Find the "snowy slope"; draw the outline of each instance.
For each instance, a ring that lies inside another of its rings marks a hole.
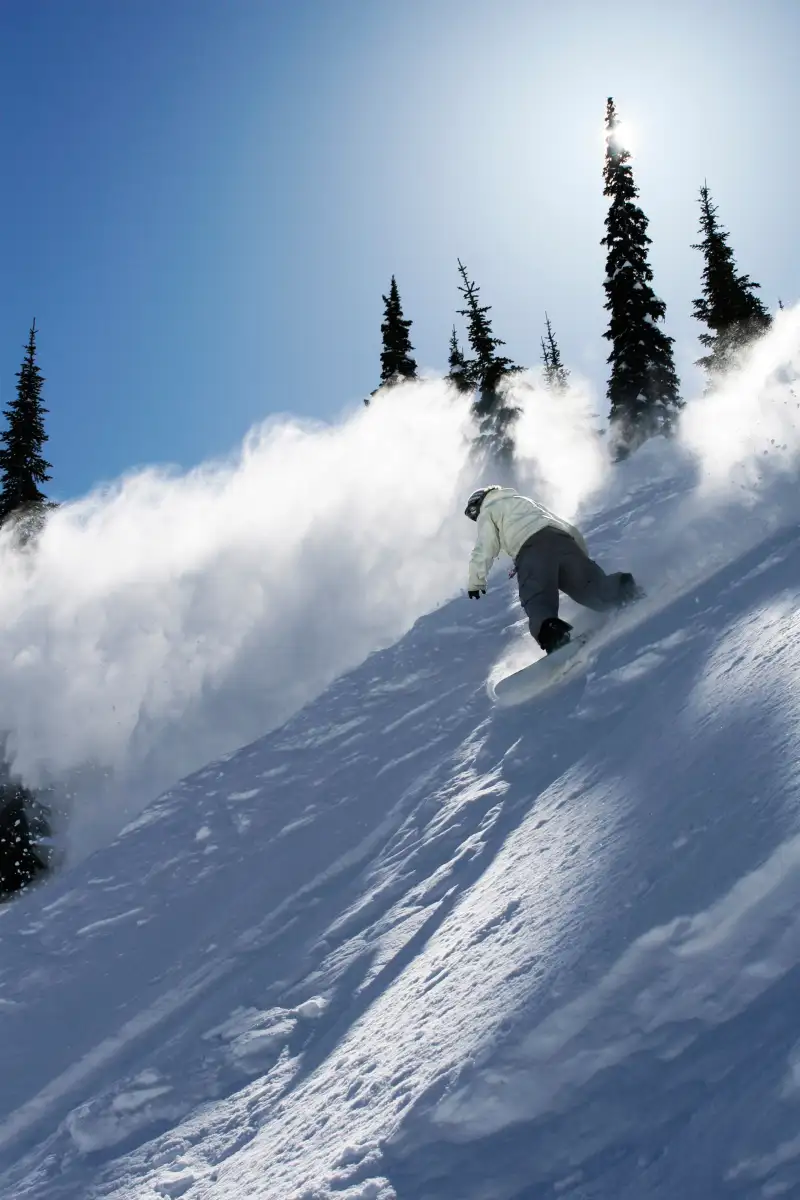
[[[421,619],[397,645],[374,655],[276,732],[191,776],[152,805],[105,852],[0,913],[0,1196],[22,1200],[261,1198],[272,1200],[531,1200],[535,1197],[762,1197],[800,1194],[800,690],[800,529],[759,516],[694,513],[708,554],[699,562],[684,520],[689,474],[675,458],[658,474],[656,453],[643,457],[589,528],[591,545],[610,563],[644,562],[651,596],[609,638],[590,676],[518,709],[493,710],[484,686],[499,663],[531,651],[502,573],[480,607],[461,598]],[[728,550],[716,560],[712,530],[723,522]],[[684,558],[665,552],[683,536]]]

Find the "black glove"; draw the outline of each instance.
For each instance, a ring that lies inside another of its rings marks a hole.
[[[471,599],[478,599],[482,595],[486,594],[486,589],[484,588],[473,590],[468,590],[468,597]]]

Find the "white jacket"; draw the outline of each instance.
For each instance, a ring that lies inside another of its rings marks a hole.
[[[511,488],[497,488],[489,492],[483,501],[477,523],[477,540],[470,559],[468,590],[485,589],[488,572],[501,550],[514,559],[525,542],[534,534],[547,527],[554,527],[570,534],[588,555],[586,544],[580,532],[573,526],[556,516],[539,503],[520,494]]]

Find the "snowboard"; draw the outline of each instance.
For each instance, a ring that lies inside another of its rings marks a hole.
[[[491,699],[501,707],[517,705],[533,698],[541,693],[567,683],[577,676],[592,660],[594,648],[593,643],[596,636],[607,624],[608,616],[593,615],[584,625],[573,629],[570,642],[549,655],[544,655],[529,665],[501,679],[493,686]]]

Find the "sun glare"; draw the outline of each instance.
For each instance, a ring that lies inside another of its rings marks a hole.
[[[615,141],[618,146],[626,150],[631,154],[635,153],[636,145],[636,136],[637,132],[635,128],[628,120],[618,122],[614,132]],[[604,144],[607,136],[604,131]]]

